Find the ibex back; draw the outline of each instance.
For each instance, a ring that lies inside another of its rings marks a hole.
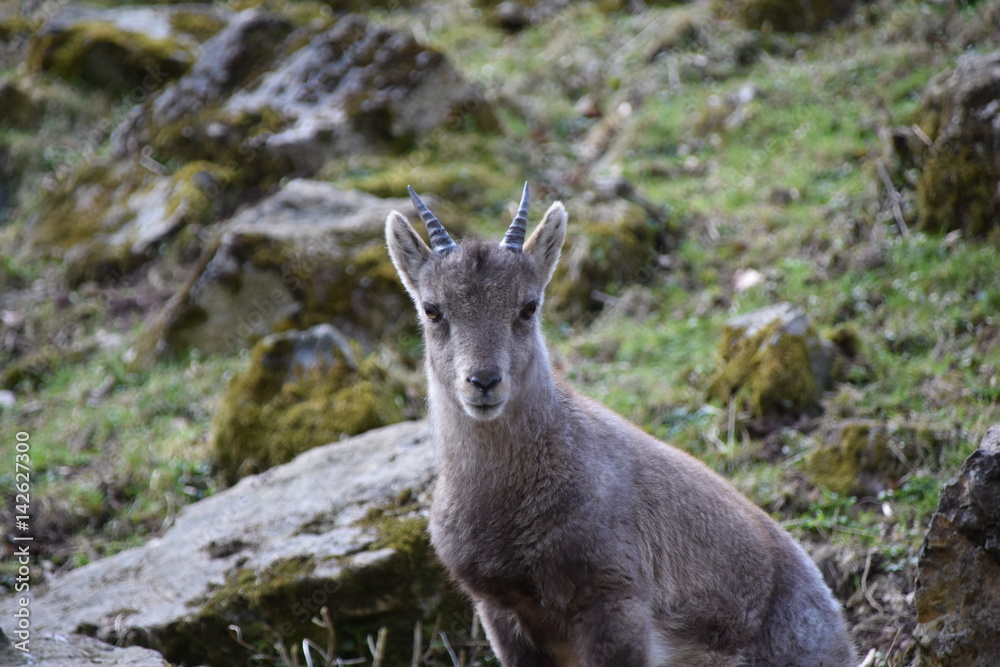
[[[567,215],[561,203],[552,204],[532,236],[524,243],[529,198],[526,184],[517,215],[500,244],[467,240],[458,246],[411,189],[412,199],[429,232],[430,248],[398,211],[388,215],[386,233],[390,256],[420,315],[425,338],[430,417],[441,461],[430,521],[431,540],[443,564],[474,600],[493,648],[505,666],[644,667],[658,665],[845,667],[855,660],[841,611],[808,555],[769,517],[715,473],[690,456],[655,439],[602,406],[571,391],[554,379],[538,319],[544,291],[554,271],[566,233]]]

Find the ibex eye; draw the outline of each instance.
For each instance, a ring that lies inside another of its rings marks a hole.
[[[535,313],[537,309],[537,302],[532,301],[525,304],[522,308],[520,312],[520,317],[525,320],[531,319]]]
[[[428,319],[432,322],[439,322],[442,318],[442,314],[438,307],[433,304],[424,304],[424,311]]]

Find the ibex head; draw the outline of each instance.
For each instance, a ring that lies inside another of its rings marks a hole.
[[[500,244],[469,240],[458,245],[411,188],[410,196],[427,229],[431,246],[426,245],[403,215],[393,210],[387,218],[386,231],[389,254],[420,315],[425,339],[429,380],[444,389],[445,396],[475,420],[496,419],[518,394],[535,362],[547,363],[537,315],[560,254],[568,219],[562,203],[554,202],[531,237],[524,241],[528,212],[528,187],[526,183],[518,211]]]

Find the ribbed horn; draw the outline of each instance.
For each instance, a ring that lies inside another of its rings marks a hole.
[[[413,189],[408,184],[407,188],[413,204],[426,227],[429,237],[431,249],[440,254],[449,252],[457,248],[457,246],[440,222],[422,201]]]
[[[528,182],[525,182],[518,211],[506,233],[503,240],[500,244],[501,247],[505,247],[515,252],[521,252],[524,241],[529,208],[529,187]]]

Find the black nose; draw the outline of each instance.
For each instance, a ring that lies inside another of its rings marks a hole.
[[[485,393],[500,383],[501,379],[499,370],[495,368],[487,368],[483,369],[477,369],[473,371],[467,379],[467,381],[475,385],[478,390]]]

